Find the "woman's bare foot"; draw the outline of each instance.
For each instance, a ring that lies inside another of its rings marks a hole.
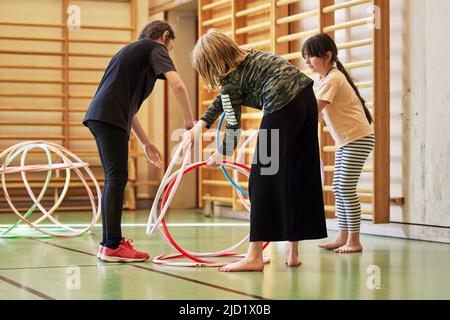
[[[297,267],[301,265],[301,261],[299,260],[298,253],[298,242],[290,242],[290,244],[287,256],[286,263],[288,266],[289,267]]]
[[[243,259],[238,261],[218,268],[219,272],[232,272],[253,271],[263,271],[264,267],[263,259],[251,260],[247,258],[243,258]]]
[[[289,256],[286,261],[286,263],[288,266],[289,267],[297,267],[301,265],[301,261],[299,259],[297,255],[297,257]]]
[[[347,243],[348,233],[348,231],[340,230],[336,239],[333,241],[317,245],[320,247],[320,248],[328,250],[333,250],[343,246]]]
[[[228,272],[251,271],[263,271],[264,265],[262,253],[263,244],[262,240],[257,242],[250,242],[246,256],[242,259],[238,261],[234,262],[218,268],[219,271],[224,272]]]

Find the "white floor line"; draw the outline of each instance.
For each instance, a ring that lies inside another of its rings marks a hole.
[[[249,227],[249,223],[167,223],[167,227]],[[129,224],[126,223],[121,225],[123,227],[145,227],[148,225],[143,223]],[[37,226],[44,228],[60,228],[52,224],[40,224]],[[65,224],[66,226],[73,227],[80,227],[80,228],[89,226],[87,224]],[[7,228],[11,226],[10,224],[0,224],[0,228]],[[28,229],[31,227],[24,225],[20,225],[15,228],[24,228]],[[99,228],[103,226],[100,224],[96,224],[93,226]]]

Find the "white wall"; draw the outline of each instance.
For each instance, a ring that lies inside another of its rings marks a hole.
[[[402,215],[393,217],[395,220],[412,223],[450,227],[450,144],[448,124],[450,123],[450,60],[450,44],[447,40],[449,27],[448,16],[450,12],[450,2],[445,0],[391,0],[392,40],[392,61],[391,70],[393,78],[392,101],[401,103],[403,133],[403,187],[406,203]],[[397,107],[394,103],[393,110]]]

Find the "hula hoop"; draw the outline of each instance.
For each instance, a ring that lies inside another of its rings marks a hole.
[[[243,190],[230,176],[227,171],[225,166],[221,164],[221,169],[224,174],[226,178],[233,186],[237,191],[247,196],[249,195],[248,191]],[[216,140],[215,142],[216,146],[216,150],[220,150],[220,133],[222,125],[226,115],[227,114],[223,113],[219,121],[218,126],[216,132]],[[233,171],[236,173],[237,175],[237,171]]]
[[[180,143],[158,189],[150,212],[146,232],[150,237],[158,228],[161,238],[173,248],[179,252],[179,254],[169,254],[158,256],[153,259],[153,263],[173,266],[190,267],[214,267],[226,265],[231,261],[221,262],[217,262],[200,259],[203,258],[215,258],[228,257],[243,258],[245,255],[232,252],[248,241],[249,234],[236,244],[228,248],[215,252],[199,253],[186,250],[180,247],[173,238],[170,233],[165,222],[165,214],[183,175],[199,167],[206,165],[206,162],[198,162],[187,166],[187,162],[190,158],[190,143],[186,144]],[[228,166],[248,176],[250,168],[238,163],[232,163],[225,161],[222,165]],[[175,162],[180,155],[182,150],[184,150],[184,158],[180,169],[170,174]],[[157,205],[164,189],[169,185],[165,192],[161,203],[159,217],[157,213]],[[192,262],[185,262],[167,261],[173,259],[182,257],[189,258]],[[268,264],[269,258],[264,256],[264,262]],[[269,243],[264,243],[263,248],[265,249]]]
[[[195,169],[206,165],[206,162],[200,162],[189,165],[187,165],[191,155],[190,151],[191,143],[186,144],[180,143],[166,172],[163,178],[152,206],[147,224],[146,233],[151,236],[158,228],[161,238],[173,248],[179,252],[178,254],[172,254],[160,255],[153,259],[153,263],[157,264],[174,266],[189,267],[221,266],[234,261],[222,262],[215,262],[202,259],[201,258],[216,258],[227,257],[242,258],[246,255],[233,252],[249,239],[249,234],[236,244],[226,249],[215,252],[204,253],[192,252],[181,248],[173,238],[167,227],[165,219],[165,215],[181,180],[184,175]],[[239,172],[249,177],[250,168],[240,163],[245,153],[245,149],[258,135],[258,130],[250,136],[239,149],[235,162],[223,161],[220,167],[226,178],[234,187],[244,207],[250,212],[250,203],[243,197],[249,195],[248,191],[242,189],[239,185]],[[216,133],[216,140],[215,142],[216,150],[220,150],[220,131],[226,115],[224,112],[220,119]],[[181,155],[181,150],[184,150],[184,158],[180,169],[170,174],[177,159]],[[174,262],[169,260],[183,257],[190,259],[193,262]],[[159,217],[157,213],[157,205],[161,197],[163,190],[167,187],[161,203]],[[320,161],[322,186],[324,182],[324,168],[322,158]],[[233,169],[234,175],[234,179],[229,175],[226,167]],[[263,257],[264,263],[268,263],[270,261],[268,257]],[[268,246],[269,242],[263,244],[263,250]]]
[[[2,186],[5,196],[6,201],[19,220],[4,231],[0,231],[0,237],[6,237],[21,236],[12,232],[22,222],[31,228],[41,233],[36,235],[26,235],[29,236],[43,236],[41,235],[69,238],[81,235],[91,229],[98,219],[100,215],[101,191],[97,181],[88,164],[67,149],[54,143],[43,141],[25,141],[12,146],[3,151],[0,155],[0,159],[5,158],[0,168]],[[82,229],[75,229],[63,224],[52,215],[57,209],[63,201],[70,185],[71,170],[74,170],[82,182],[88,194],[92,209],[92,218],[90,224]],[[21,214],[14,205],[9,194],[5,176],[11,173],[20,173],[26,189],[33,203],[25,214]],[[66,174],[63,190],[51,208],[47,211],[40,203],[46,192],[50,183],[52,172],[56,170],[64,170]],[[26,172],[45,172],[46,170],[47,174],[41,190],[37,198],[33,191],[27,178]],[[34,149],[41,149],[47,157],[48,164],[44,165],[27,165],[25,163],[28,152]],[[50,231],[56,227],[48,229],[38,226],[44,219],[48,219],[61,229]],[[98,199],[98,204],[96,204],[94,195],[81,169],[85,171],[94,184]],[[44,215],[32,222],[28,219],[37,207]],[[52,164],[52,159],[51,152],[59,156],[63,163]],[[9,165],[20,155],[20,166],[13,166]]]
[[[203,266],[209,265],[210,266],[220,266],[224,264],[205,260],[199,259],[199,257],[243,257],[243,254],[238,254],[231,252],[241,246],[243,242],[248,241],[248,236],[241,240],[238,244],[226,249],[217,252],[207,253],[202,253],[190,252],[181,248],[175,241],[172,237],[166,225],[165,218],[162,221],[162,225],[164,232],[168,239],[171,245],[177,250],[184,256],[194,261]],[[226,164],[232,167],[244,169],[248,172],[250,169],[246,166],[235,163],[226,162]],[[166,191],[163,199],[161,207],[163,207],[164,203],[166,202],[167,196],[170,192],[174,184],[174,181],[172,181]],[[201,166],[206,165],[206,162],[202,162],[190,167],[191,168],[186,169],[183,175]],[[164,258],[160,258],[156,260],[164,260]],[[265,246],[269,245],[267,243]]]

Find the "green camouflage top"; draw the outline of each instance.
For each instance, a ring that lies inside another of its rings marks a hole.
[[[225,137],[220,152],[225,155],[232,155],[239,139],[241,124],[241,109],[242,105],[258,109],[264,111],[264,116],[280,109],[285,106],[298,94],[306,87],[314,81],[286,60],[273,54],[251,49],[246,58],[239,64],[237,68],[225,77],[221,82],[221,92],[211,104],[201,118],[207,123],[209,129],[216,120],[225,110],[226,116],[226,128]]]

